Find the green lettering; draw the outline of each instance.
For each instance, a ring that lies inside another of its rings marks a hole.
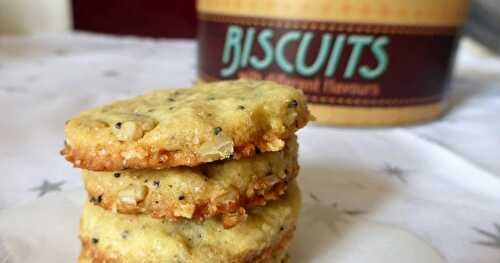
[[[271,38],[275,35],[273,31],[269,29],[266,29],[261,32],[260,32],[257,40],[264,53],[264,57],[260,60],[260,59],[253,55],[250,58],[250,65],[256,69],[261,70],[262,70],[268,67],[272,64],[274,55],[273,52],[273,47],[271,42]]]
[[[241,67],[245,67],[247,66],[251,51],[252,51],[253,43],[255,41],[253,41],[255,34],[255,28],[251,27],[249,28],[248,28],[246,33],[245,42],[243,49],[241,61]]]
[[[312,32],[304,33],[304,36],[300,44],[298,49],[298,53],[296,58],[297,72],[304,76],[309,76],[313,75],[318,72],[323,65],[327,57],[328,52],[330,48],[332,40],[332,35],[329,33],[325,33],[322,38],[320,49],[316,58],[314,62],[311,66],[307,66],[306,63],[307,56],[311,40],[313,39],[314,35]]]
[[[292,64],[286,59],[285,53],[285,49],[289,42],[299,40],[301,36],[301,32],[299,31],[290,31],[285,34],[281,37],[277,43],[276,48],[276,61],[279,67],[285,72],[290,74],[294,72],[294,68]]]
[[[373,36],[351,35],[348,39],[348,43],[352,45],[352,50],[346,69],[344,73],[344,78],[348,79],[352,78],[354,74],[362,54],[363,48],[367,45],[369,45],[373,40]]]
[[[329,77],[333,77],[334,73],[335,74],[338,63],[341,57],[342,52],[345,42],[346,38],[345,34],[339,34],[336,38],[330,57],[327,67],[325,71],[325,76]]]
[[[228,27],[225,44],[223,52],[223,64],[229,64],[231,57],[231,53],[233,53],[232,60],[231,64],[228,67],[221,70],[221,74],[224,78],[230,76],[234,74],[238,68],[241,52],[241,42],[243,35],[243,31],[241,27],[232,25]]]
[[[371,49],[378,63],[374,69],[371,69],[367,66],[361,66],[359,72],[361,76],[365,79],[374,79],[378,77],[385,72],[387,68],[389,63],[389,59],[385,47],[389,42],[389,38],[387,36],[383,36],[376,39],[372,45]]]

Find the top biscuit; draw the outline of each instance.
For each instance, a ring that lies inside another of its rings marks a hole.
[[[168,89],[153,91],[132,99],[119,101],[84,112],[67,122],[65,126],[65,147],[61,152],[65,158],[77,167],[97,171],[115,171],[127,169],[158,169],[181,166],[192,166],[224,159],[238,159],[252,156],[257,152],[279,151],[283,148],[285,139],[307,123],[310,117],[305,98],[300,90],[266,81],[238,80],[198,84],[192,89]]]

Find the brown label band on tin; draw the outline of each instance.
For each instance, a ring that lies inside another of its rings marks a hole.
[[[226,16],[201,13],[199,27],[198,69],[200,78],[208,81],[224,79],[245,78],[272,80],[302,89],[312,103],[374,107],[407,106],[433,103],[441,100],[446,92],[451,63],[458,39],[458,27],[433,27],[398,25],[357,24],[326,22]]]

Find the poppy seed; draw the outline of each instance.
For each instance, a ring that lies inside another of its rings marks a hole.
[[[160,181],[154,181],[153,184],[156,188],[159,188],[160,186]]]
[[[215,127],[213,130],[214,134],[217,135],[221,132],[222,132],[222,128],[220,127]]]
[[[298,106],[298,102],[295,100],[293,100],[288,103],[288,108],[296,108]]]

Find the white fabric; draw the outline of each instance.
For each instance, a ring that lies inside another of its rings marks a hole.
[[[500,262],[500,59],[478,51],[467,43],[460,50],[450,96],[451,110],[442,120],[426,124],[397,128],[373,129],[355,129],[310,125],[299,133],[301,145],[301,181],[305,203],[324,208],[308,211],[308,218],[319,219],[311,223],[328,225],[330,218],[321,214],[323,210],[336,209],[365,220],[396,226],[415,234],[435,248],[450,262]],[[189,85],[196,80],[196,54],[194,41],[164,41],[79,34],[43,35],[22,38],[0,37],[0,110],[3,114],[0,123],[0,209],[7,211],[13,207],[36,200],[40,192],[36,190],[46,180],[49,189],[65,191],[81,187],[78,170],[74,169],[57,154],[63,143],[63,127],[65,120],[82,110],[116,99],[139,94],[147,89]],[[0,259],[2,263],[2,239],[7,238],[0,231]],[[325,231],[323,241],[327,243],[330,233]]]

